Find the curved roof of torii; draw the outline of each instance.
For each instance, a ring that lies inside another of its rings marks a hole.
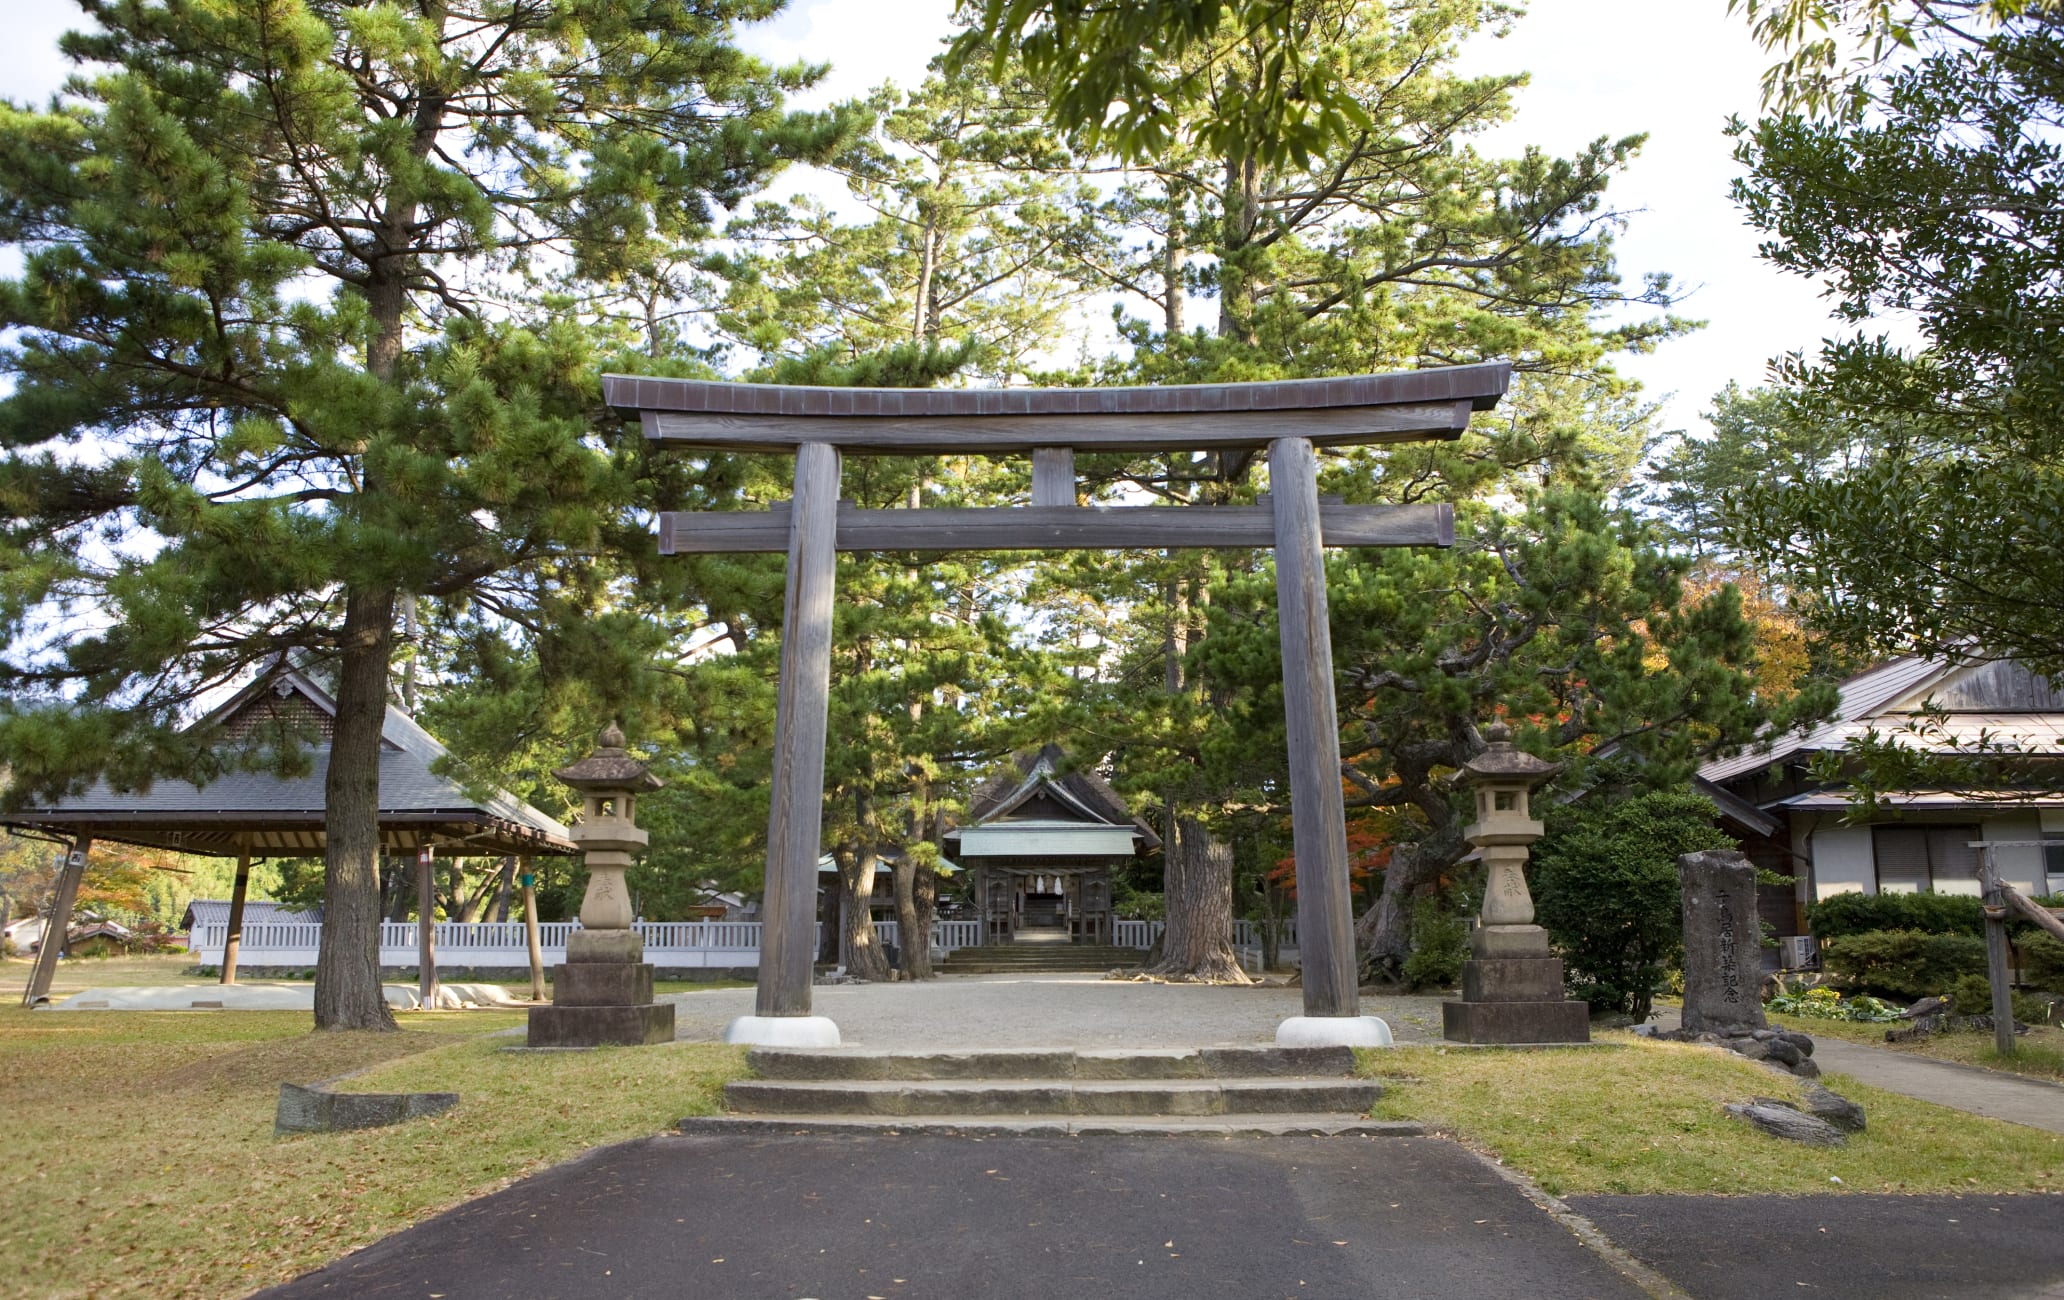
[[[79,795],[48,806],[0,814],[0,825],[206,855],[306,856],[323,851],[327,749],[316,746],[306,775],[287,776],[265,771],[232,771],[203,786],[183,780],[158,780],[146,790],[119,791],[99,780]],[[457,781],[434,772],[433,765],[449,751],[401,710],[388,706],[381,734],[379,817],[382,851],[407,852],[428,845],[459,855],[537,854],[568,855],[578,852],[564,825],[503,790],[476,799]],[[196,726],[217,726],[234,738],[266,724],[326,734],[337,707],[331,697],[299,670],[283,665],[263,674]]]

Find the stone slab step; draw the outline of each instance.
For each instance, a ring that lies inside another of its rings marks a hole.
[[[735,1113],[876,1116],[1073,1116],[1081,1115],[1200,1116],[1334,1112],[1361,1116],[1381,1097],[1382,1087],[1376,1081],[1329,1078],[1242,1079],[943,1081],[874,1080],[800,1081],[754,1079],[731,1082],[725,1089],[726,1108]]]
[[[1214,1138],[1295,1136],[1422,1137],[1430,1130],[1417,1121],[1385,1121],[1361,1119],[1335,1114],[1292,1114],[1205,1116],[1097,1116],[1002,1119],[990,1116],[930,1116],[922,1117],[733,1115],[685,1118],[678,1123],[679,1133],[692,1136],[893,1136],[915,1134],[976,1138],[1009,1137],[1188,1136]]]
[[[1196,1048],[1130,1049],[1025,1048],[970,1051],[894,1052],[854,1048],[820,1050],[757,1048],[748,1054],[748,1065],[763,1080],[1145,1080],[1223,1078],[1353,1076],[1357,1068],[1353,1051],[1344,1047],[1281,1048],[1270,1045]]]

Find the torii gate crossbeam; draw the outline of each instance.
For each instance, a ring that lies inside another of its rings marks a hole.
[[[1344,506],[1318,497],[1316,447],[1459,437],[1473,412],[1493,407],[1510,384],[1509,364],[1491,364],[1313,380],[1136,388],[957,390],[837,389],[604,376],[604,397],[617,412],[638,418],[655,446],[795,454],[795,493],[788,506],[764,512],[668,513],[660,521],[662,554],[786,550],[788,566],[756,1014],[733,1022],[726,1041],[788,1046],[836,1046],[837,1026],[811,1012],[811,983],[837,550],[925,551],[1272,545],[1275,551],[1305,1010],[1278,1029],[1280,1045],[1376,1045],[1390,1040],[1382,1021],[1359,1015],[1338,733],[1323,565],[1324,546],[1453,544],[1453,516],[1448,506]],[[1082,508],[1075,503],[1074,451],[1249,451],[1267,449],[1272,492],[1256,507]],[[860,510],[838,502],[841,456],[949,454],[1032,455],[1032,505],[985,510]]]

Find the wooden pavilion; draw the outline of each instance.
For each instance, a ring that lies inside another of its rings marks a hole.
[[[159,780],[144,790],[122,791],[98,780],[80,794],[53,804],[0,814],[0,824],[16,831],[71,843],[52,908],[51,933],[64,934],[92,843],[109,842],[238,859],[221,980],[234,984],[250,862],[255,858],[316,856],[323,852],[327,750],[337,708],[332,697],[305,674],[282,660],[193,726],[217,730],[228,744],[300,743],[312,749],[307,772],[289,777],[263,770],[235,770],[203,786],[184,780]],[[382,854],[415,855],[420,862],[439,852],[455,855],[571,855],[577,852],[565,826],[503,790],[476,798],[457,780],[435,770],[449,751],[401,710],[388,706],[381,742],[379,826]],[[31,1006],[46,997],[60,944],[44,944],[23,1001]]]

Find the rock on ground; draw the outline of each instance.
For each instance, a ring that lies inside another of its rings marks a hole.
[[[1789,1104],[1769,1099],[1757,1099],[1748,1103],[1728,1104],[1723,1107],[1725,1112],[1747,1122],[1770,1136],[1814,1146],[1839,1147],[1846,1145],[1846,1136],[1829,1121],[1794,1108]]]

